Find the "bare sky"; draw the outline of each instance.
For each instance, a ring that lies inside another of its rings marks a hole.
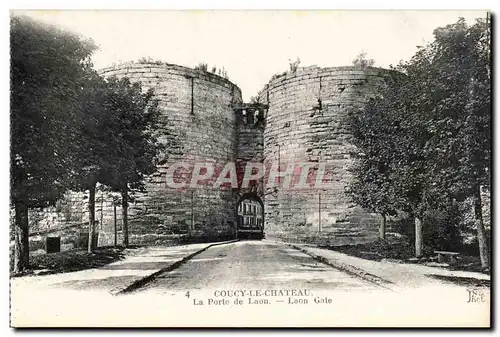
[[[92,58],[97,69],[113,64],[148,57],[190,67],[202,62],[208,63],[209,69],[214,65],[225,68],[230,79],[242,89],[246,101],[265,85],[273,74],[287,70],[289,62],[299,57],[303,66],[315,65],[322,66],[332,66],[351,65],[353,59],[362,51],[367,53],[367,57],[375,60],[375,66],[385,67],[410,58],[419,46],[432,40],[432,32],[437,27],[456,22],[459,17],[464,17],[470,25],[475,18],[487,16],[484,11],[244,11],[89,11],[41,11],[24,13],[38,19],[61,26],[93,39],[101,49]]]

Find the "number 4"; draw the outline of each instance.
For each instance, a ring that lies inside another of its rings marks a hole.
[[[190,292],[189,291],[184,295],[188,298],[190,298]]]

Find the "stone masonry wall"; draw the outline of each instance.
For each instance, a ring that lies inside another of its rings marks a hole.
[[[160,155],[168,161],[146,180],[146,193],[131,193],[133,200],[129,206],[129,231],[131,244],[140,243],[158,243],[159,238],[189,234],[197,236],[230,236],[234,234],[236,200],[235,191],[229,188],[221,190],[210,187],[189,188],[190,179],[186,179],[188,187],[180,189],[172,189],[166,185],[166,168],[173,163],[181,161],[192,166],[196,163],[210,162],[220,165],[235,161],[237,132],[236,119],[232,104],[241,104],[241,90],[228,80],[214,74],[174,65],[164,64],[147,64],[131,63],[103,69],[99,72],[105,77],[113,76],[127,77],[132,81],[140,82],[144,91],[153,88],[161,110],[161,120],[158,126],[159,139],[167,149]],[[37,229],[69,226],[82,222],[82,229],[88,221],[88,193],[69,192],[59,203],[63,207],[54,207],[35,212],[31,217]],[[114,218],[113,201],[114,193],[101,193],[97,191],[96,196],[96,219],[100,245],[111,244],[114,240]],[[121,205],[117,205],[118,241],[121,242]],[[191,172],[186,172],[186,178],[190,178]]]
[[[279,188],[277,193],[266,192],[265,203],[265,219],[266,236],[290,240],[306,241],[333,244],[349,244],[375,240],[377,233],[377,225],[374,215],[365,213],[350,203],[343,190],[350,179],[348,170],[352,161],[349,153],[353,149],[342,119],[350,112],[355,112],[372,95],[382,83],[385,70],[375,68],[361,69],[350,67],[329,68],[307,67],[274,79],[261,91],[261,100],[268,101],[269,107],[264,135],[264,155],[266,163],[280,160],[281,171],[287,171],[288,164],[302,162],[325,163],[327,183],[332,185],[326,189],[310,188],[295,190]],[[318,169],[311,170],[313,182]]]

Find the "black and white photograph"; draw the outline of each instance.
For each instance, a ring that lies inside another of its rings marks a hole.
[[[18,328],[491,328],[492,220],[492,23],[494,15],[490,10],[80,10],[9,10],[10,148],[9,237],[10,327]]]

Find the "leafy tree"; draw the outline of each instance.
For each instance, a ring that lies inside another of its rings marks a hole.
[[[74,170],[72,172],[72,189],[78,191],[89,191],[88,207],[89,219],[89,232],[88,251],[91,252],[96,247],[95,236],[96,221],[95,216],[95,197],[96,187],[98,183],[105,184],[112,162],[110,155],[114,149],[115,145],[118,141],[116,137],[118,125],[117,121],[117,117],[110,113],[107,84],[96,72],[92,72],[86,79],[83,92],[80,103],[80,108],[83,112],[78,123],[80,127],[78,131],[78,140],[75,141],[73,155]]]
[[[359,53],[357,56],[352,62],[355,67],[363,69],[369,67],[373,67],[375,63],[375,60],[366,58],[367,54],[364,52]]]
[[[298,56],[295,61],[291,61],[289,58],[289,69],[290,73],[295,73],[297,70],[301,62],[300,58]]]
[[[221,70],[219,67],[217,74],[222,77],[226,79],[229,79],[226,69],[223,66]]]
[[[357,160],[352,170],[354,179],[350,187],[351,198],[358,204],[371,211],[380,213],[383,218],[380,229],[381,238],[385,237],[385,221],[386,215],[395,215],[398,210],[406,212],[413,216],[415,220],[415,255],[419,258],[423,253],[423,231],[422,218],[427,206],[425,184],[428,178],[427,174],[425,157],[420,146],[425,143],[426,136],[419,127],[420,121],[418,115],[409,116],[412,91],[412,79],[395,72],[386,78],[386,86],[381,89],[378,96],[370,100],[359,113],[351,116],[348,124],[358,150]]]
[[[203,71],[206,72],[208,71],[208,67],[207,63],[204,63],[202,62],[197,65],[196,65],[194,69],[197,70]]]
[[[153,90],[151,89],[144,93],[139,82],[131,83],[128,78],[119,79],[111,76],[107,81],[107,99],[109,103],[107,107],[107,113],[114,116],[113,121],[115,125],[108,130],[112,145],[108,153],[108,165],[105,169],[105,173],[101,177],[101,182],[109,186],[114,190],[120,192],[122,197],[123,239],[123,246],[129,245],[128,226],[128,204],[130,200],[129,191],[143,190],[146,177],[156,171],[157,166],[160,162],[159,153],[163,147],[159,142],[155,131],[158,127],[160,112],[158,105],[158,101],[153,98]]]
[[[76,141],[79,116],[81,112],[79,105],[82,88],[82,81],[90,68],[90,56],[96,48],[93,42],[55,27],[40,23],[26,17],[12,16],[10,32],[11,50],[11,127],[10,168],[11,196],[10,201],[15,210],[15,221],[14,225],[15,237],[14,272],[20,272],[27,268],[29,263],[28,222],[28,209],[32,207],[43,207],[54,203],[67,188],[67,178],[72,166],[71,160],[72,146]]]

